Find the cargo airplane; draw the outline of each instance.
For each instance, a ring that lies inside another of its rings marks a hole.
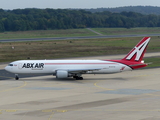
[[[15,79],[17,80],[19,79],[18,74],[23,74],[27,73],[28,74],[32,73],[45,74],[53,74],[57,78],[61,79],[69,77],[72,77],[76,79],[77,80],[81,80],[83,79],[82,74],[106,74],[117,73],[125,71],[128,71],[140,68],[147,66],[147,65],[148,64],[144,63],[143,58],[147,47],[150,40],[150,37],[145,37],[126,55],[123,59],[117,60],[23,60],[15,61],[11,63],[7,66],[6,65],[5,70],[15,74]]]

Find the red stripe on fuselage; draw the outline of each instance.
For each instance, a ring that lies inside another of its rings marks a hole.
[[[87,65],[87,64],[91,65],[94,64],[92,65],[98,64],[96,65],[101,64],[99,65],[108,64],[118,64],[116,63],[45,63],[45,65]]]

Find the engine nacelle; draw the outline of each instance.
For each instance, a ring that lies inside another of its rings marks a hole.
[[[68,75],[68,71],[62,70],[58,70],[56,73],[56,78],[66,78],[70,75]]]

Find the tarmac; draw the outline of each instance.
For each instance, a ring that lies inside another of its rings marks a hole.
[[[35,76],[22,76],[19,81],[14,80],[14,74],[9,74],[2,70],[0,72],[1,76],[0,83],[0,120],[107,120],[160,120],[160,72],[160,68],[153,68],[151,69],[144,69],[125,72],[114,74],[92,75],[83,75],[84,80],[75,80],[71,78],[63,79],[56,79],[53,75]],[[121,58],[121,54],[120,56],[108,56],[106,57],[102,56],[98,59],[108,59]],[[158,56],[158,53],[152,53],[147,57],[152,56]],[[81,58],[84,59],[96,59],[96,57],[92,57],[90,58]],[[6,64],[0,66],[2,69]]]

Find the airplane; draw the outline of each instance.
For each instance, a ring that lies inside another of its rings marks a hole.
[[[149,64],[144,63],[143,58],[150,40],[150,37],[145,37],[122,59],[118,60],[21,60],[12,62],[5,67],[5,70],[15,74],[15,79],[18,80],[19,78],[18,74],[25,74],[25,73],[29,74],[33,73],[44,74],[53,74],[54,77],[55,75],[57,79],[61,79],[71,77],[75,78],[77,80],[83,80],[82,74],[106,74],[117,73],[127,71],[129,71],[147,66]]]

